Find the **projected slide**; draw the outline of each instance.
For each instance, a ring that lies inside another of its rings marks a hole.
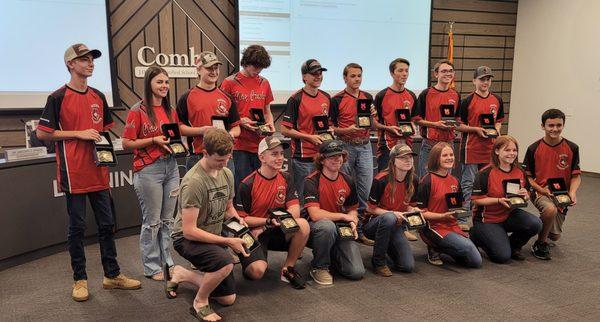
[[[317,58],[327,69],[322,87],[326,91],[334,92],[343,89],[342,69],[347,63],[356,62],[363,66],[363,89],[374,93],[388,86],[391,82],[388,69],[389,62],[398,57],[405,57],[411,62],[408,88],[419,90],[427,87],[430,19],[430,1],[392,0],[381,0],[363,1],[359,0],[337,1],[295,0],[240,0],[240,51],[252,44],[260,44],[266,47],[272,56],[272,66],[262,74],[270,80],[277,102],[284,102],[290,93],[303,86],[300,73],[301,63],[310,58]]]
[[[4,75],[0,79],[0,108],[44,107],[46,95],[69,81],[69,75],[63,62],[64,52],[69,45],[81,42],[92,48],[98,48],[104,55],[95,61],[95,69],[93,77],[89,81],[89,85],[99,89],[106,94],[110,104],[111,83],[109,59],[106,8],[106,0],[3,0],[0,13],[0,69]]]

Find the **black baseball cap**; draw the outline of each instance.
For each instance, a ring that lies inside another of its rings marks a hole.
[[[344,147],[344,143],[342,141],[338,140],[329,140],[322,143],[319,148],[319,153],[323,156],[327,158],[333,156],[343,154],[345,153]]]
[[[327,69],[321,66],[321,64],[315,59],[310,59],[308,60],[302,64],[301,71],[303,75],[306,74],[310,74],[315,73],[319,71],[327,71]]]

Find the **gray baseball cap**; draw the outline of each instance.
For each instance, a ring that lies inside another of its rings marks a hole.
[[[478,79],[487,76],[494,77],[493,73],[491,68],[487,66],[479,66],[474,72],[474,79]]]

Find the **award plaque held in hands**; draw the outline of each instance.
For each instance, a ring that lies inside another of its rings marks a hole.
[[[313,123],[315,130],[316,133],[321,137],[322,141],[325,141],[334,140],[335,138],[331,132],[330,129],[329,124],[329,120],[327,115],[321,115],[317,116],[313,116]]]
[[[214,128],[221,129],[228,131],[228,128],[227,117],[223,116],[212,116],[211,119],[211,124]]]
[[[168,146],[172,153],[173,157],[181,157],[186,156],[188,151],[182,141],[179,129],[178,124],[174,123],[169,123],[167,124],[163,124],[161,127],[163,134],[169,141]]]
[[[254,238],[249,229],[245,226],[241,224],[236,217],[233,217],[223,222],[223,228],[229,235],[237,238],[241,238],[244,242],[244,246],[247,253],[253,252],[256,248],[260,246],[260,242]]]
[[[300,229],[296,221],[290,213],[285,210],[279,209],[273,209],[269,210],[269,214],[270,218],[275,219],[280,225],[280,227],[284,234],[291,234],[296,232]]]
[[[456,121],[454,105],[450,104],[443,104],[440,106],[440,110],[441,120],[443,121],[449,126],[455,126],[455,127],[459,125],[457,121]]]
[[[372,100],[370,99],[357,99],[356,107],[357,109],[356,121],[356,125],[360,128],[371,128],[372,122],[371,112],[371,108]]]
[[[250,111],[253,119],[256,123],[257,128],[259,129],[257,131],[259,135],[264,136],[269,136],[274,134],[274,133],[271,129],[266,123],[263,110],[258,108],[250,108]]]
[[[407,224],[409,230],[416,230],[421,228],[425,226],[426,222],[421,212],[417,211],[413,211],[415,212],[409,212],[403,213],[403,214],[406,219]]]
[[[554,203],[559,207],[568,207],[573,203],[569,194],[568,193],[566,183],[564,178],[549,178],[547,181],[547,185],[554,198],[553,199]]]
[[[397,120],[397,124],[400,129],[401,134],[405,137],[408,137],[414,135],[414,129],[410,120],[410,110],[408,109],[403,108],[399,108],[395,110],[395,112]]]
[[[335,224],[338,232],[339,237],[344,240],[354,240],[355,238],[354,233],[351,226],[349,222],[336,222]]]
[[[527,202],[523,196],[518,193],[521,187],[520,179],[508,179],[503,181],[503,184],[506,198],[509,199],[509,204],[511,207],[511,209],[518,208],[522,208],[527,207]]]
[[[108,132],[100,132],[101,139],[98,141],[94,141],[94,160],[97,166],[113,166],[117,165],[117,161],[116,156],[113,145]]]
[[[445,196],[447,207],[449,212],[452,212],[456,219],[469,217],[469,212],[462,207],[462,202],[463,198],[461,192],[454,192],[450,193],[447,193]]]
[[[480,123],[482,127],[485,131],[486,136],[489,138],[495,138],[499,136],[499,134],[495,127],[495,119],[493,114],[481,114],[480,117]]]

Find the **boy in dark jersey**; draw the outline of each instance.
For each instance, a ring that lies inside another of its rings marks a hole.
[[[524,162],[526,173],[534,192],[534,204],[539,211],[543,226],[537,240],[532,247],[532,253],[538,259],[551,260],[550,248],[547,239],[558,241],[562,232],[562,226],[565,220],[568,208],[556,206],[553,201],[553,197],[548,187],[547,179],[560,178],[564,179],[569,196],[572,202],[571,206],[575,206],[577,202],[577,191],[581,183],[580,168],[579,147],[574,143],[562,137],[561,135],[565,122],[565,114],[557,109],[549,109],[542,114],[541,121],[541,126],[545,133],[544,137],[530,145],[526,153]]]
[[[267,268],[267,250],[284,251],[288,252],[284,265],[281,270],[281,280],[290,283],[295,289],[302,289],[306,286],[303,277],[296,271],[294,267],[306,244],[310,230],[308,223],[305,218],[300,218],[300,209],[298,197],[290,174],[281,172],[284,159],[284,148],[290,146],[272,135],[261,140],[257,149],[262,166],[250,174],[242,181],[238,190],[236,208],[248,225],[261,244],[249,257],[240,259],[245,277],[255,280],[262,278]],[[287,236],[282,230],[278,221],[270,218],[269,210],[287,210],[294,218],[300,230]]]
[[[108,168],[96,166],[94,159],[94,147],[93,142],[101,139],[99,132],[107,130],[114,124],[104,95],[99,91],[87,85],[87,79],[92,76],[95,59],[101,56],[101,51],[88,49],[84,44],[76,44],[67,48],[63,59],[71,75],[70,82],[49,96],[40,120],[37,133],[38,139],[46,141],[56,141],[57,180],[60,190],[65,193],[69,220],[68,246],[75,283],[72,292],[72,298],[76,301],[85,301],[89,297],[83,241],[85,229],[86,197],[88,198],[93,209],[98,229],[98,236],[104,273],[103,285],[105,289],[117,288],[122,289],[137,289],[142,286],[139,281],[128,278],[121,273],[116,258],[117,254],[114,239],[114,217],[112,200],[110,194]]]

